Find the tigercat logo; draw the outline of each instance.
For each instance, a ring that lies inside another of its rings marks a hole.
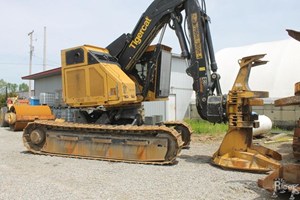
[[[142,38],[145,32],[148,28],[152,20],[147,17],[149,16],[146,16],[145,20],[142,27],[140,29],[137,35],[131,42],[129,46],[130,47],[134,48],[135,49],[137,45],[138,45],[142,42]]]
[[[200,32],[199,30],[200,30],[198,19],[198,17],[197,13],[192,13],[191,17],[192,25],[192,29],[195,48],[195,51],[196,59],[202,59],[203,57],[202,52],[202,48]]]

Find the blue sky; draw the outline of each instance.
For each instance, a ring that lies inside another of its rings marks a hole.
[[[29,40],[28,33],[34,30],[34,42],[33,73],[42,71],[43,53],[43,27],[47,26],[47,69],[55,68],[60,66],[60,50],[84,44],[91,44],[104,47],[114,40],[123,33],[130,33],[141,15],[152,1],[148,0],[139,1],[137,0],[112,0],[108,1],[88,0],[84,1],[76,0],[42,0],[44,1],[32,0],[22,1],[12,0],[8,1],[0,0],[1,5],[0,10],[0,20],[1,24],[0,39],[0,68],[1,72],[0,79],[10,82],[17,83],[23,82],[20,77],[28,75],[29,69],[28,65],[29,61]],[[288,0],[284,1],[276,0],[243,0],[245,1],[233,0],[220,1],[214,0],[206,0],[208,14],[211,18],[211,29],[215,51],[230,47],[240,46],[262,42],[281,40],[289,38],[284,29],[291,28],[296,30],[300,30],[300,14],[299,10],[300,4],[300,0]],[[172,47],[174,53],[180,53],[179,46],[175,35],[170,29],[162,42]]]

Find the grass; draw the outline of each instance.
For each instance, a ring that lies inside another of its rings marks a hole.
[[[293,135],[294,133],[294,129],[290,130],[291,129],[286,129],[280,128],[276,126],[273,126],[269,134],[272,135],[272,134],[275,135],[273,134],[285,133],[289,135]]]
[[[195,119],[185,119],[184,121],[190,125],[194,132],[194,134],[205,135],[209,135],[216,136],[221,135],[226,133],[228,129],[228,124],[214,124],[203,120]],[[285,133],[293,135],[293,131],[282,129],[275,126],[274,126],[270,132],[269,134],[274,133]]]
[[[226,133],[227,129],[228,129],[228,125],[226,124],[213,124],[206,121],[194,119],[185,119],[185,122],[189,124],[192,128],[195,134],[215,135],[218,135]]]
[[[289,132],[293,131],[293,129],[291,130],[280,128],[276,126],[273,126],[271,132]]]

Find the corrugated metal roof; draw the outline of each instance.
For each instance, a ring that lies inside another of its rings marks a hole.
[[[57,75],[61,75],[61,67],[57,68],[56,68],[49,70],[45,71],[34,74],[33,74],[26,76],[22,77],[23,80],[34,80],[43,78]]]

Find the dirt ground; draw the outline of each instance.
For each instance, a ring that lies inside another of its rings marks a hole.
[[[271,194],[257,186],[257,180],[267,175],[263,174],[249,173],[236,171],[224,170],[211,164],[211,156],[217,149],[222,139],[206,136],[194,136],[190,149],[182,151],[177,160],[177,164],[169,166],[160,166],[122,163],[58,157],[35,155],[27,152],[22,143],[22,132],[12,132],[5,128],[0,128],[0,199],[271,199]],[[293,161],[291,154],[291,142],[264,145],[277,150],[283,154],[284,162]]]

